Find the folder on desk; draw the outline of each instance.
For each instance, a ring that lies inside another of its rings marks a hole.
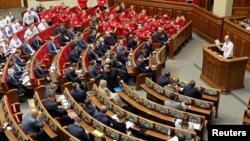
[[[97,130],[94,130],[93,133],[98,136],[100,136],[100,137],[104,135],[105,134]]]
[[[115,92],[118,92],[122,90],[123,89],[119,86],[120,87],[116,87],[114,88]]]

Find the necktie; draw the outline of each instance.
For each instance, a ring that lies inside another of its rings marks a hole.
[[[97,55],[94,51],[93,51],[92,51],[96,58],[99,59],[98,53]]]
[[[19,72],[20,71],[21,71],[20,67],[16,64],[15,65]]]
[[[12,76],[11,76],[13,80],[17,83],[16,79]]]
[[[36,40],[38,48],[39,46],[39,41],[37,40]]]
[[[55,51],[57,51],[57,49],[54,43],[52,41],[52,45]]]
[[[31,45],[26,44],[31,53],[33,54],[34,51],[33,50],[30,46]]]

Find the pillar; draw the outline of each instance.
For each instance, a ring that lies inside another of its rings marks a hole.
[[[234,0],[214,0],[213,9],[213,14],[217,15],[218,16],[224,17],[226,16],[230,16],[232,15],[233,1]]]

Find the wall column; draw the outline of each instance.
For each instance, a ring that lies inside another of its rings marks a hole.
[[[233,1],[234,0],[214,0],[213,9],[213,14],[217,15],[218,16],[224,17],[225,16],[230,16],[232,15]]]

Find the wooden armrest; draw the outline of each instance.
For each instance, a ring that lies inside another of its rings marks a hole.
[[[39,86],[45,84],[44,82],[44,78],[39,78],[38,80],[37,78],[38,84]]]
[[[21,118],[22,118],[23,113],[21,112],[17,112],[19,113],[15,113],[14,116],[16,120],[17,124],[20,124],[22,120]]]
[[[16,102],[16,103],[11,104],[13,112],[15,113],[20,112],[20,103]]]

